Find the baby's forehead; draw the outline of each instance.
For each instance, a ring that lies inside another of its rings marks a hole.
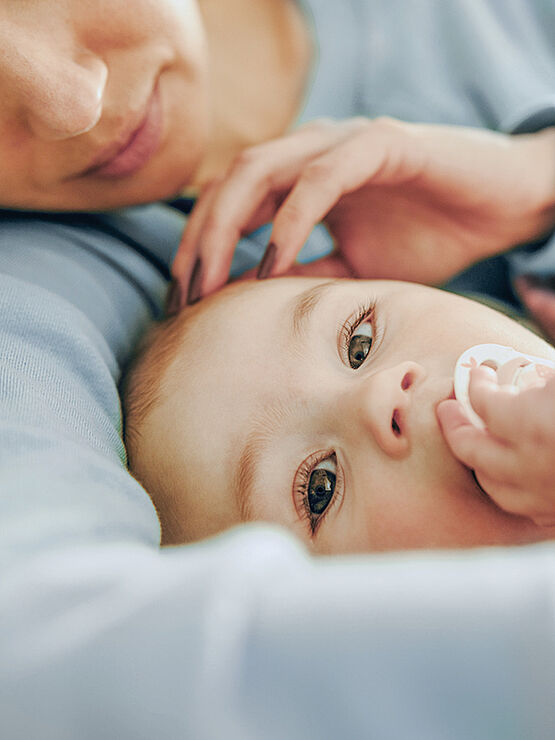
[[[347,282],[339,279],[335,280],[313,277],[293,277],[287,276],[261,281],[252,279],[239,281],[229,284],[185,310],[180,318],[184,327],[184,336],[193,329],[205,331],[208,320],[225,322],[217,326],[225,329],[241,320],[243,321],[272,312],[279,305],[301,293],[309,287],[326,284],[337,284]]]
[[[259,387],[265,388],[265,380],[279,368],[288,333],[282,329],[288,326],[288,304],[309,287],[320,285],[330,281],[311,278],[280,278],[264,281],[243,281],[229,286],[189,307],[178,317],[179,329],[172,362],[168,369],[165,393],[165,404],[169,410],[174,406],[176,398],[186,398],[188,415],[192,423],[202,420],[207,424],[211,415],[205,416],[205,410],[218,402],[222,415],[230,403],[225,394],[240,394],[244,401],[241,405],[246,406]]]
[[[262,281],[254,280],[238,281],[186,308],[178,318],[180,339],[176,347],[175,364],[181,377],[185,371],[199,382],[198,375],[204,370],[211,376],[215,368],[225,371],[221,364],[221,355],[229,352],[229,366],[236,365],[250,353],[255,355],[257,347],[271,352],[281,341],[286,347],[289,337],[293,338],[300,333],[295,330],[300,323],[305,324],[322,309],[335,318],[335,306],[337,315],[346,318],[354,309],[353,301],[368,300],[369,296],[387,296],[388,301],[411,290],[421,291],[423,296],[440,296],[443,292],[420,286],[416,287],[392,281],[371,281],[340,278],[305,277],[287,276]],[[237,347],[244,347],[244,356],[237,352]]]

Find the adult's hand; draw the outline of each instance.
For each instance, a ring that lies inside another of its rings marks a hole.
[[[320,121],[303,127],[288,136],[245,150],[223,178],[210,184],[201,195],[192,213],[173,266],[173,275],[180,284],[185,302],[191,280],[195,297],[212,292],[226,282],[237,239],[273,219],[272,245],[262,270],[264,274],[278,275],[289,270],[314,225],[324,218],[346,269],[356,276],[403,279],[438,284],[478,260],[538,237],[549,229],[555,219],[555,127],[532,135],[511,136],[482,130],[450,126],[411,124],[388,118],[358,119],[336,122]],[[294,271],[314,270],[311,265]]]

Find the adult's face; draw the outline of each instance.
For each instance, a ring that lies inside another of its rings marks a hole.
[[[196,0],[0,0],[0,160],[3,166],[0,181],[0,206],[54,210],[79,209],[94,210],[153,200],[173,194],[190,179],[203,154],[209,121],[205,40]]]

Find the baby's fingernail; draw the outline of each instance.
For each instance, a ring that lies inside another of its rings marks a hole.
[[[277,251],[276,243],[270,242],[267,247],[259,266],[257,273],[257,279],[261,280],[267,278],[270,274],[274,265]]]
[[[187,295],[187,306],[197,302],[201,296],[202,268],[202,262],[200,257],[198,257],[194,265],[189,284]]]
[[[181,289],[179,283],[175,280],[173,280],[168,291],[166,300],[165,311],[166,316],[171,317],[179,312],[181,301]]]

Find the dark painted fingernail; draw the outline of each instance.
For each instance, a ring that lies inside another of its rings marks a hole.
[[[266,279],[270,274],[274,265],[277,252],[277,246],[272,242],[270,242],[267,247],[258,268],[257,275],[257,279]]]
[[[198,257],[194,265],[189,284],[187,296],[187,306],[195,303],[200,299],[201,295],[202,267],[202,262],[200,257]]]
[[[524,275],[516,280],[518,286],[519,282],[523,287],[531,289],[539,289],[547,291],[555,291],[555,275]]]
[[[173,280],[168,291],[166,301],[165,310],[166,316],[171,317],[179,312],[181,301],[181,289],[179,283],[175,280]]]

